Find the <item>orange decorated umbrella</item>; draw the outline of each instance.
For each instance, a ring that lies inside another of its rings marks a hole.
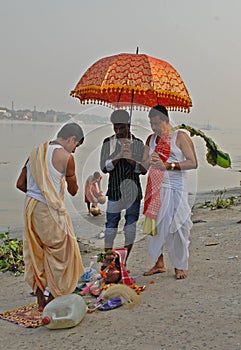
[[[168,110],[177,111],[189,112],[192,102],[187,89],[181,77],[178,73],[168,62],[143,54],[138,54],[138,48],[136,54],[122,53],[107,57],[101,59],[88,68],[77,84],[74,90],[71,91],[70,95],[79,99],[81,104],[90,103],[102,104],[112,108],[125,108],[148,109],[159,104],[165,106]]]

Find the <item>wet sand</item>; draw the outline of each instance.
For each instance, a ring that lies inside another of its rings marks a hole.
[[[175,280],[174,271],[165,252],[165,256],[167,271],[162,274],[157,274],[150,277],[143,277],[143,272],[153,264],[148,255],[147,237],[142,234],[142,222],[139,223],[137,239],[127,265],[139,286],[145,284],[147,289],[141,293],[142,303],[131,310],[122,307],[109,311],[96,311],[91,314],[87,314],[80,324],[73,328],[60,330],[49,330],[43,326],[36,329],[26,329],[6,321],[0,320],[1,349],[58,349],[89,349],[94,350],[131,349],[164,350],[171,349],[176,350],[229,349],[236,350],[241,349],[240,331],[241,311],[241,297],[240,293],[241,281],[241,224],[237,223],[241,218],[241,205],[233,206],[228,209],[211,210],[207,208],[200,208],[197,204],[214,197],[213,193],[206,193],[197,196],[192,218],[194,224],[190,236],[190,253],[188,277],[184,280]],[[0,274],[1,284],[0,307],[1,312],[31,303],[36,299],[29,294],[30,290],[22,276],[16,277],[10,272]],[[98,239],[98,234],[103,230],[104,216],[89,219],[96,222],[92,227],[92,237],[83,239],[80,245],[82,251],[89,251],[82,254],[85,267],[89,265],[92,256],[96,254],[98,248],[103,247],[103,239]],[[236,188],[229,191],[226,195],[234,195],[240,198],[241,188]],[[121,232],[118,236],[117,245],[121,244],[123,237]],[[80,228],[74,223],[76,232],[80,232]],[[93,266],[98,269],[98,263]],[[99,220],[98,226],[95,219]]]

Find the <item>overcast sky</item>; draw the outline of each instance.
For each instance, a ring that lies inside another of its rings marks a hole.
[[[0,71],[0,105],[10,108],[14,100],[14,109],[37,108],[40,112],[50,109],[75,113],[87,110],[74,98],[69,96],[69,92],[74,88],[79,79],[89,66],[102,57],[126,52],[135,53],[137,45],[140,53],[144,53],[169,62],[181,75],[191,95],[193,106],[189,115],[179,114],[179,119],[183,117],[184,122],[190,119],[194,122],[208,123],[223,127],[241,128],[241,28],[240,24],[241,0],[148,0],[101,0],[11,0],[7,1],[1,0],[0,25],[1,58]]]

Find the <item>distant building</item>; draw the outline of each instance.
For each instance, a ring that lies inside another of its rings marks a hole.
[[[10,113],[7,109],[1,108],[0,111],[0,117],[3,118],[11,118],[12,115],[11,112]]]

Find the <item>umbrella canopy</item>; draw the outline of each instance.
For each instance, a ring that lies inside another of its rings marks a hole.
[[[103,104],[112,108],[125,107],[149,108],[159,104],[164,106],[170,110],[189,112],[192,102],[187,89],[181,77],[178,73],[168,62],[143,54],[132,54],[122,53],[113,56],[102,58],[95,63],[86,71],[77,84],[74,90],[71,91],[70,95],[79,99],[81,104],[90,103],[96,103]]]

